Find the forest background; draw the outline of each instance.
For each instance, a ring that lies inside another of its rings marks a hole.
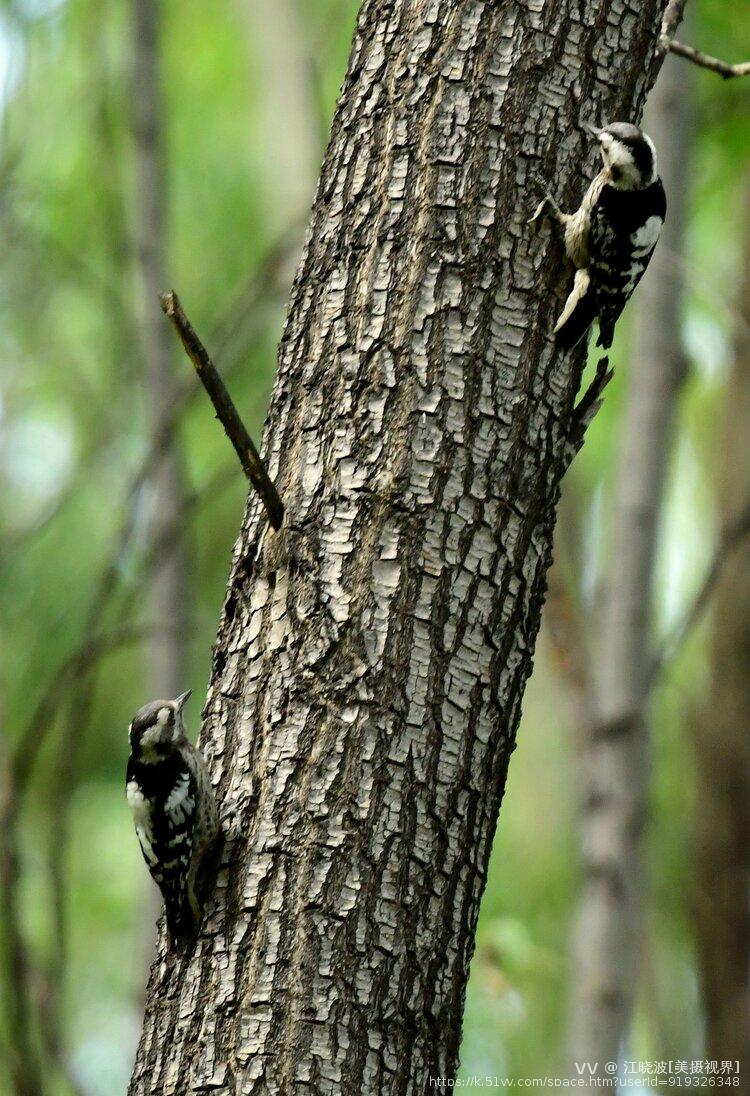
[[[211,350],[254,437],[260,437],[285,307],[356,17],[357,0],[231,0],[221,5],[167,0],[153,21],[140,0],[5,0],[0,6],[0,732],[1,1037],[0,1092],[16,1093],[12,1061],[21,1037],[52,1093],[123,1094],[139,1031],[157,905],[123,798],[128,723],[136,708],[160,692],[196,689],[188,720],[194,730],[247,483],[158,305],[155,290],[174,287]],[[524,1077],[558,1073],[569,1049],[581,959],[571,942],[580,913],[586,768],[585,683],[612,652],[596,639],[611,577],[621,565],[617,503],[635,368],[665,320],[645,299],[675,309],[671,428],[664,437],[665,487],[655,527],[653,589],[642,588],[655,673],[644,702],[647,801],[634,1013],[626,1038],[634,1059],[690,1059],[707,1055],[717,1006],[705,989],[719,974],[706,935],[725,933],[748,967],[748,909],[712,928],[707,849],[729,829],[750,857],[748,722],[741,715],[750,672],[750,545],[745,539],[750,493],[747,448],[750,418],[736,423],[750,381],[750,81],[726,81],[672,56],[660,78],[659,131],[685,210],[618,331],[606,401],[565,481],[551,590],[494,847],[467,998],[462,1055],[464,1075]],[[739,5],[690,0],[682,37],[730,61],[750,57],[750,20]],[[747,879],[741,851],[731,870]]]

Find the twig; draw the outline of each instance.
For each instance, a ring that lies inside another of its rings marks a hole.
[[[226,369],[227,374],[235,368],[241,358],[241,353],[252,338],[252,328],[246,331],[248,324],[239,325],[236,317],[248,317],[258,323],[262,304],[275,297],[285,288],[279,275],[288,258],[295,252],[302,226],[295,222],[271,244],[245,284],[238,290],[228,306],[226,314],[217,326],[215,337],[222,346],[222,353],[231,356],[232,366]],[[183,412],[199,390],[195,375],[188,377],[178,392],[171,407],[166,411],[148,449],[124,492],[127,507],[145,483],[155,472],[169,448]],[[13,530],[0,547],[0,568],[21,548],[26,548],[31,538],[39,533],[64,507],[75,492],[79,482],[77,476],[63,491],[61,496],[40,519],[21,529]],[[79,472],[90,473],[90,462],[99,455],[104,445],[111,438],[102,438],[101,443],[95,442],[91,450],[80,466]],[[234,349],[233,343],[240,343],[240,349]]]
[[[667,663],[684,641],[687,635],[701,617],[708,605],[728,558],[750,533],[750,504],[733,523],[725,529],[703,579],[692,601],[687,608],[681,619],[661,646],[652,659],[645,682],[645,692],[648,694]]]
[[[666,53],[668,49],[668,42],[682,19],[686,0],[669,0],[665,9],[660,31],[659,48],[662,52]]]
[[[283,520],[284,510],[281,500],[260,456],[240,417],[221,377],[183,310],[174,290],[161,297],[163,310],[173,324],[193,365],[215,409],[218,417],[241,462],[243,469],[258,493],[266,509],[271,524],[275,530],[280,529]]]
[[[730,79],[750,75],[750,62],[744,62],[732,64],[704,53],[686,44],[665,35],[661,39],[661,47],[666,52],[671,52],[688,60],[698,66],[717,73],[725,79]]]

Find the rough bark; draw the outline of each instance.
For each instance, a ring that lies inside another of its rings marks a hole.
[[[565,465],[582,355],[556,355],[549,333],[569,279],[558,244],[524,224],[534,201],[530,181],[535,168],[567,184],[560,197],[569,204],[580,194],[583,151],[593,172],[593,152],[572,124],[580,108],[571,90],[578,80],[586,109],[607,116],[635,116],[658,63],[654,56],[662,6],[659,0],[500,4],[473,0],[367,0],[362,7],[284,334],[265,438],[266,455],[288,511],[283,529],[274,536],[252,499],[235,549],[201,737],[216,781],[227,839],[217,884],[207,906],[205,930],[192,957],[177,959],[159,947],[131,1092],[424,1093],[431,1077],[450,1076],[456,1067],[464,992],[489,853],[539,623],[559,484]]]
[[[715,593],[711,688],[708,705],[696,727],[697,770],[696,927],[705,1006],[707,1055],[750,1063],[750,735],[750,550],[746,537],[724,566]],[[750,457],[747,440],[750,429],[750,173],[746,181],[744,262],[745,266],[735,360],[727,392],[727,408],[720,444],[726,455],[721,482],[721,522],[729,528],[750,501]]]
[[[670,201],[663,235],[635,302],[635,327],[613,517],[609,569],[596,628],[589,703],[590,723],[581,758],[581,804],[582,888],[574,926],[572,968],[576,973],[572,986],[570,1048],[572,1061],[598,1062],[603,1077],[606,1063],[619,1060],[628,1032],[637,978],[644,884],[640,840],[647,811],[649,774],[649,730],[644,698],[650,655],[653,612],[652,577],[675,413],[686,366],[681,347],[682,274],[689,153],[689,69],[674,58],[668,58],[650,101],[645,126],[658,150],[660,169]]]
[[[178,386],[175,370],[173,337],[160,309],[159,294],[167,289],[165,273],[165,193],[163,162],[163,116],[159,60],[160,50],[161,6],[160,0],[133,0],[133,120],[136,179],[135,242],[140,304],[141,347],[144,360],[145,390],[150,420],[151,445],[158,443],[165,419],[177,398]],[[185,481],[179,453],[174,439],[164,450],[148,485],[149,499],[150,542],[165,544],[154,563],[148,596],[151,620],[166,622],[164,630],[155,633],[149,644],[150,696],[174,696],[185,689],[189,613],[189,560],[187,540],[180,518],[185,509]]]

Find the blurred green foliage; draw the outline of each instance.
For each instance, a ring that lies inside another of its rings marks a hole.
[[[129,485],[147,449],[147,412],[141,375],[133,254],[134,181],[129,84],[132,16],[126,0],[6,0],[0,6],[0,346],[0,616],[2,731],[13,747],[24,732],[43,733],[33,721],[38,699],[83,637],[84,621],[104,567],[114,559],[118,587],[100,623],[102,632],[117,626],[129,598],[140,621],[146,548],[142,491],[132,504],[133,535],[124,546],[117,543]],[[242,306],[262,265],[284,229],[274,197],[283,180],[261,137],[268,88],[260,74],[265,45],[242,0],[219,4],[169,0],[164,5],[165,175],[169,279],[212,349],[256,438],[262,426],[291,268],[282,270],[281,290],[261,293],[248,316]],[[23,807],[21,832],[22,918],[35,961],[43,967],[54,960],[48,860],[64,834],[52,797],[67,734],[81,735],[64,861],[67,934],[63,1018],[72,1071],[85,1092],[101,1096],[124,1093],[138,1032],[145,975],[149,886],[122,796],[128,719],[143,700],[144,644],[132,643],[93,665],[94,711],[79,725],[64,687]],[[462,1069],[466,1074],[528,1076],[554,1072],[559,1064],[570,972],[567,955],[570,915],[576,887],[575,750],[565,690],[542,639],[494,849],[467,1003]],[[740,181],[749,148],[748,85],[699,72],[696,78],[697,163],[692,198],[685,339],[694,369],[684,397],[659,566],[660,627],[667,628],[695,586],[712,544],[714,480],[722,389],[731,355],[739,265]],[[700,1021],[690,923],[689,817],[692,762],[686,719],[706,688],[705,646],[698,628],[657,693],[654,812],[649,841],[653,889],[649,919],[654,989],[640,1000],[638,1032],[647,1051],[658,1011],[678,1053],[687,1055],[700,1046]],[[178,430],[196,503],[191,521],[196,605],[189,684],[200,694],[246,490],[242,475],[228,473],[219,492],[212,485],[216,470],[233,462],[203,397],[188,405]],[[303,101],[293,104],[321,147],[344,72],[357,0],[289,0],[305,57]],[[587,591],[601,566],[608,506],[623,395],[620,369],[568,483],[586,516]],[[712,0],[691,0],[690,41],[731,60],[750,56],[750,28],[735,6]],[[49,1078],[49,1092],[68,1093],[63,1077]],[[627,331],[615,349],[616,362],[627,358]],[[7,1040],[7,1018],[0,1003],[1,1036]]]

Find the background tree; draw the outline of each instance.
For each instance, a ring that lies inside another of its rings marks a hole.
[[[150,584],[149,607],[152,621],[167,623],[150,638],[151,696],[172,697],[184,691],[191,610],[190,562],[185,514],[185,488],[182,458],[173,433],[165,440],[163,434],[179,392],[170,331],[164,323],[158,297],[166,283],[166,229],[163,107],[160,70],[160,41],[162,29],[162,4],[151,0],[133,0],[133,55],[132,96],[134,148],[136,171],[134,233],[140,306],[138,315],[144,363],[144,387],[150,412],[150,444],[158,453],[153,474],[145,486],[148,496],[149,538],[158,548]]]
[[[748,742],[748,656],[750,652],[750,550],[744,541],[730,554],[716,586],[713,622],[711,684],[707,707],[695,721],[697,775],[695,912],[706,1014],[708,1053],[750,1061],[750,987],[747,961],[750,948],[750,746]],[[727,390],[723,436],[725,453],[719,488],[721,526],[727,531],[747,520],[750,478],[744,441],[750,422],[750,215],[750,182],[745,179],[744,277],[739,304],[735,358]]]
[[[597,1062],[604,1077],[607,1063],[618,1060],[622,1046],[627,1043],[637,981],[631,974],[639,963],[645,926],[641,922],[648,885],[643,863],[642,839],[649,811],[651,740],[649,697],[652,675],[654,610],[653,577],[678,401],[686,370],[681,331],[688,190],[692,174],[690,93],[693,73],[681,60],[669,56],[657,81],[644,123],[659,152],[659,169],[669,197],[669,215],[658,247],[632,311],[635,327],[626,379],[627,393],[615,486],[608,570],[600,578],[594,612],[583,628],[594,635],[586,662],[584,745],[581,758],[582,850],[583,883],[574,929],[571,1023],[571,1060]]]

